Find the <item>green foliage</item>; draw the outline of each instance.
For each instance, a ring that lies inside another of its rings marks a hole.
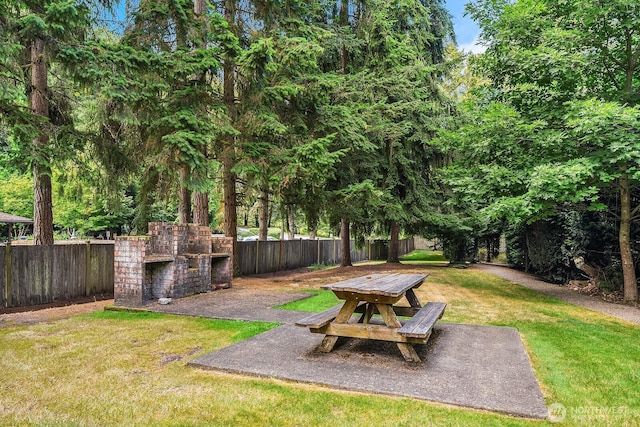
[[[332,203],[330,214],[335,216],[331,222],[336,224],[340,219],[344,219],[352,223],[352,230],[356,245],[361,246],[364,242],[366,236],[371,234],[376,223],[376,218],[372,213],[378,212],[381,208],[381,199],[384,193],[375,186],[373,182],[369,180],[363,181],[335,191],[331,194],[330,199]]]
[[[0,187],[0,212],[31,218],[33,217],[33,180],[29,176],[23,175],[10,175],[2,179],[2,184]]]
[[[433,210],[432,170],[439,154],[431,143],[439,127],[448,120],[452,107],[440,91],[436,81],[444,75],[444,48],[452,38],[450,18],[439,1],[422,2],[410,1],[399,4],[384,2],[365,4],[361,17],[352,25],[346,26],[340,14],[337,18],[340,37],[335,46],[326,49],[334,55],[326,59],[338,72],[331,106],[322,117],[322,127],[336,130],[336,146],[349,149],[349,153],[339,162],[337,175],[329,184],[335,201],[330,216],[334,225],[340,217],[352,221],[356,237],[372,231],[376,225],[386,234],[391,223],[398,223],[404,229],[410,231],[422,230],[428,222],[425,213]],[[369,202],[366,215],[362,215],[361,204],[352,204],[347,199],[352,198],[354,189],[364,189],[368,184],[376,189],[379,200],[375,203]]]
[[[259,192],[261,200],[266,192],[271,193],[271,201],[287,207],[299,206],[305,215],[309,228],[315,229],[318,224],[321,210],[326,200],[324,189],[325,183],[334,176],[335,164],[346,152],[332,145],[336,135],[317,130],[318,115],[327,102],[326,91],[327,81],[320,68],[319,61],[323,53],[322,42],[327,33],[305,20],[309,5],[300,4],[281,14],[269,9],[261,10],[259,17],[264,20],[265,26],[262,31],[252,33],[248,39],[250,43],[238,61],[240,67],[242,96],[245,101],[239,105],[236,126],[242,134],[238,146],[240,155],[234,171],[247,179],[248,191]],[[262,209],[267,204],[263,201]]]
[[[2,140],[3,152],[14,167],[24,173],[29,168],[33,169],[34,187],[37,191],[34,201],[34,232],[36,244],[53,244],[53,225],[51,199],[51,177],[53,168],[73,156],[78,149],[82,149],[88,138],[75,127],[72,102],[76,99],[76,82],[69,71],[73,67],[61,53],[71,47],[76,48],[86,45],[92,22],[91,7],[111,6],[111,0],[93,1],[47,0],[38,2],[17,0],[3,1],[0,12],[0,36],[3,41],[0,50],[0,86],[0,126],[8,128],[7,148]]]
[[[620,289],[621,285],[620,266],[615,221],[602,212],[578,211],[566,209],[547,219],[535,222],[529,225],[512,226],[506,230],[508,263],[513,266],[533,272],[551,282],[562,283],[569,279],[582,278],[582,275],[575,270],[573,259],[580,256],[590,265],[602,269],[608,286],[612,289]]]
[[[636,91],[640,70],[637,65],[639,22],[633,18],[638,11],[638,5],[622,5],[618,2],[598,3],[575,0],[556,2],[543,0],[515,2],[493,1],[473,1],[467,8],[480,23],[489,49],[472,65],[492,80],[485,88],[476,88],[472,96],[465,99],[465,114],[460,131],[442,133],[457,161],[443,176],[459,201],[456,206],[469,206],[484,217],[477,225],[500,224],[504,218],[514,232],[508,258],[514,263],[537,271],[556,281],[564,280],[571,275],[573,256],[592,251],[591,240],[573,238],[593,231],[596,240],[606,238],[601,256],[591,255],[593,264],[613,267],[619,265],[608,249],[617,243],[622,253],[627,246],[611,232],[597,233],[582,218],[592,214],[588,211],[606,211],[621,218],[623,209],[630,211],[631,222],[638,219],[638,199],[633,195],[630,208],[617,203],[615,193],[620,191],[635,192],[640,182],[637,168],[639,149],[637,134],[638,116]],[[602,230],[609,229],[612,217],[594,213],[592,217]],[[622,187],[628,181],[630,189]]]
[[[69,116],[70,108],[66,101],[68,94],[64,91],[72,85],[61,72],[67,70],[66,57],[60,53],[72,47],[82,46],[91,22],[90,8],[99,5],[109,5],[111,1],[81,2],[62,0],[49,0],[42,2],[36,2],[13,0],[4,3],[1,10],[3,19],[0,31],[3,41],[0,51],[0,58],[5,65],[0,69],[0,80],[2,87],[0,94],[1,121],[9,126],[15,143],[27,144],[40,132],[47,132],[56,135],[57,143],[54,147],[45,147],[58,158],[62,158],[61,154],[66,152],[67,141],[77,138]],[[46,56],[42,59],[56,67],[58,78],[49,78],[49,118],[36,117],[28,108],[27,91],[31,84],[29,73],[23,72],[30,60],[29,46],[36,37],[45,41]]]
[[[95,129],[99,136],[95,140],[95,160],[106,165],[109,176],[118,179],[124,189],[132,172],[142,176],[137,186],[140,209],[137,215],[136,228],[146,230],[146,222],[154,217],[151,212],[162,198],[174,198],[178,188],[206,192],[211,190],[210,176],[218,167],[212,156],[221,137],[235,131],[230,126],[226,111],[218,92],[218,77],[224,57],[238,55],[238,39],[229,31],[229,25],[219,13],[211,9],[196,19],[191,1],[159,2],[142,1],[131,16],[132,22],[121,38],[104,37],[86,46],[66,49],[64,54],[68,61],[77,65],[75,77],[99,91],[100,96],[93,106],[96,114],[88,117],[87,125]],[[186,172],[179,177],[178,170]]]
[[[115,35],[93,22],[98,5],[109,6],[111,2],[81,2],[53,0],[37,3],[17,0],[0,4],[3,20],[1,31],[6,40],[0,47],[2,57],[0,107],[2,112],[1,155],[22,171],[30,162],[51,157],[56,183],[55,217],[57,227],[89,233],[102,227],[144,230],[149,219],[174,220],[178,188],[216,194],[221,140],[233,134],[236,165],[232,172],[239,175],[240,201],[250,205],[263,190],[281,207],[293,207],[304,215],[310,230],[315,230],[326,216],[334,226],[341,217],[350,218],[358,241],[375,231],[385,235],[390,222],[400,223],[405,231],[421,231],[429,220],[424,213],[434,210],[432,171],[440,153],[430,142],[440,126],[447,122],[452,107],[438,88],[447,71],[444,61],[445,46],[453,39],[452,25],[442,1],[370,2],[357,9],[324,2],[254,3],[238,12],[236,22],[229,23],[212,4],[203,16],[195,17],[192,1],[143,1],[128,9],[126,32]],[[51,59],[51,120],[33,118],[25,94],[25,39],[47,32],[47,58]],[[221,71],[224,60],[235,63],[236,103],[232,113],[223,105]],[[56,140],[39,155],[26,148],[42,129]],[[214,202],[211,213],[219,212]]]

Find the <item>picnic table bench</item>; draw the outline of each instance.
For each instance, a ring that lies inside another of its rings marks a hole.
[[[298,321],[296,325],[309,328],[311,332],[326,334],[319,348],[320,352],[331,352],[340,337],[347,337],[378,340],[395,342],[406,361],[421,362],[412,344],[425,344],[429,338],[435,322],[442,317],[447,304],[436,302],[429,302],[423,308],[414,291],[425,281],[427,274],[376,274],[347,280],[321,287],[333,291],[338,298],[345,300],[343,304],[331,308],[322,312],[313,314]],[[373,315],[380,315],[385,324],[370,324]],[[395,304],[404,298],[408,301],[409,306],[399,306]],[[403,324],[396,316],[411,317]],[[361,314],[354,323],[352,316],[356,313]]]

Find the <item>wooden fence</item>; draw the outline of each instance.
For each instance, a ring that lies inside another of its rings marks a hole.
[[[77,297],[106,294],[113,294],[113,282],[114,274],[113,263],[114,247],[113,242],[100,243],[96,242],[66,242],[48,246],[22,245],[0,245],[0,282],[2,286],[0,290],[0,307],[17,307],[54,302],[58,300],[70,300]]]
[[[112,241],[93,242],[58,242],[52,246],[40,246],[17,244],[0,246],[0,307],[17,307],[48,303],[92,295],[113,294],[114,272],[114,245]],[[294,240],[286,241],[238,242],[238,261],[241,276],[288,270],[319,264],[332,265],[339,264],[341,260],[341,247],[340,240]],[[353,262],[367,260],[385,260],[388,252],[388,240],[367,241],[363,248],[357,249],[351,241],[351,257]],[[400,240],[399,254],[403,255],[414,250],[414,239]]]
[[[250,275],[276,272],[310,266],[316,264],[334,265],[340,263],[342,254],[340,240],[304,240],[300,239],[285,241],[262,241],[238,242],[238,263],[241,275]],[[366,241],[364,248],[356,249],[353,240],[351,244],[351,258],[353,262],[367,260],[386,260],[388,252],[388,241],[384,240]],[[414,250],[414,239],[400,239],[399,255],[403,255]]]

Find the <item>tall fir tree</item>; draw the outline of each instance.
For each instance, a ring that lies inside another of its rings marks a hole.
[[[81,45],[86,42],[92,20],[91,7],[110,7],[112,2],[108,0],[92,2],[78,2],[57,0],[37,1],[10,0],[0,3],[0,31],[3,41],[0,53],[4,66],[0,72],[3,88],[0,100],[3,121],[12,129],[13,136],[29,154],[27,159],[31,165],[34,182],[34,240],[36,244],[43,245],[54,244],[53,228],[51,166],[56,160],[60,159],[73,143],[73,126],[68,105],[62,92],[65,85],[64,77],[53,79],[50,74],[53,66],[59,72],[65,72],[65,63],[58,54],[67,47]]]

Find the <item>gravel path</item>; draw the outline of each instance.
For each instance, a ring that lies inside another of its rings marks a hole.
[[[559,299],[571,304],[579,306],[619,318],[636,324],[640,324],[640,309],[635,307],[607,302],[595,297],[579,293],[566,287],[548,283],[538,279],[535,276],[500,265],[492,264],[482,264],[474,264],[472,268],[484,271],[493,274],[510,281]]]

